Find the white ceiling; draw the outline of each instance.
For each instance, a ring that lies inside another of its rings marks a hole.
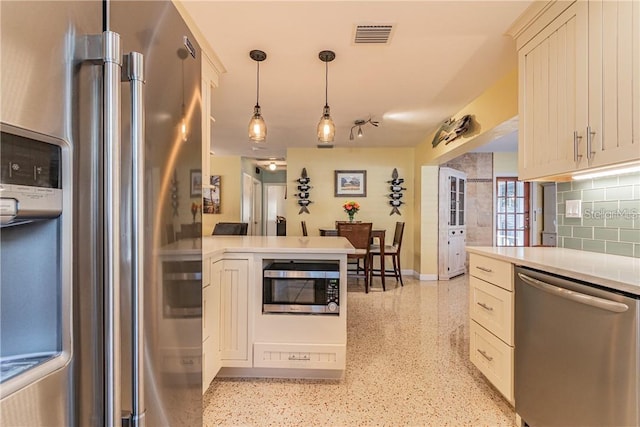
[[[488,87],[517,66],[515,44],[505,33],[511,24],[531,4],[529,0],[489,1],[206,1],[182,0],[183,5],[208,41],[226,70],[214,95],[214,115],[216,120],[212,150],[218,155],[238,155],[256,158],[285,157],[287,147],[316,147],[316,128],[325,100],[325,64],[317,57],[320,50],[333,50],[337,56],[329,65],[328,103],[337,128],[334,147],[400,147],[415,146],[429,136],[440,124],[482,93]],[[267,143],[258,148],[247,139],[247,127],[256,99],[256,64],[248,55],[253,48],[267,52],[267,59],[260,64],[260,103],[268,130]],[[388,45],[355,45],[352,40],[356,24],[394,24],[394,31]],[[349,132],[355,120],[370,118],[381,122],[378,128],[367,125],[363,128],[364,137],[349,141]]]

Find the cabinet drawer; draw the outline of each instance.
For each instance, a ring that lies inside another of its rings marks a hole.
[[[513,293],[474,277],[470,277],[470,317],[506,343],[513,346],[513,330],[514,302]]]
[[[274,343],[254,343],[254,367],[290,368],[301,369],[327,369],[344,370],[346,366],[346,345],[340,345],[291,344]]]
[[[503,342],[474,321],[470,320],[470,358],[472,362],[485,376],[510,402],[514,402],[513,385],[514,349]]]
[[[470,259],[470,273],[471,275],[510,291],[513,291],[513,266],[510,262],[498,260],[493,258],[475,254],[471,254]]]

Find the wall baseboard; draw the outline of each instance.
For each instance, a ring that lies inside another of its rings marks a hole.
[[[412,271],[414,279],[415,278],[416,278],[421,281],[437,281],[438,279],[438,275],[436,274],[420,274],[414,271]]]

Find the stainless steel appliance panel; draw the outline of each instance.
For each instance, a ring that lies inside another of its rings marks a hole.
[[[199,308],[193,306],[194,298],[189,298],[188,319],[182,316],[168,317],[164,315],[162,264],[157,254],[163,244],[165,226],[174,221],[191,222],[190,206],[193,202],[202,203],[202,198],[191,198],[189,192],[190,170],[201,169],[201,109],[200,105],[201,59],[199,46],[171,1],[112,1],[109,7],[109,29],[120,34],[123,52],[140,52],[145,58],[144,96],[146,113],[145,126],[146,135],[144,176],[146,193],[144,197],[145,218],[144,233],[138,235],[144,246],[144,345],[145,351],[144,378],[146,425],[200,425],[202,421],[202,382],[201,359],[202,351],[201,322],[201,257],[191,257],[190,263],[198,266],[199,271],[190,271],[197,280]],[[122,290],[122,375],[122,410],[130,410],[131,383],[127,380],[131,357],[129,329],[123,325],[130,325],[131,259],[124,246],[121,264]],[[122,234],[131,236],[131,171],[123,168],[121,185],[124,202],[121,206]],[[123,102],[122,117],[122,150],[123,164],[131,163],[131,148],[129,143],[131,128],[130,117],[131,111],[127,102]],[[180,186],[176,217],[171,202],[171,181],[175,171]],[[131,98],[129,85],[122,85],[122,101]],[[182,369],[175,369],[176,354],[184,355]],[[179,130],[184,118],[187,124],[187,133],[184,137]],[[194,356],[201,363],[193,364]],[[170,359],[172,369],[166,368]],[[194,237],[194,244],[202,237]]]
[[[637,298],[592,286],[588,284],[523,268],[516,268],[515,307],[515,399],[516,411],[530,426],[639,426],[639,393],[640,379],[638,366],[640,362],[638,317],[639,303]]]
[[[60,139],[65,142],[67,159],[62,171],[63,186],[67,191],[63,198],[63,213],[57,221],[61,240],[61,262],[57,267],[63,277],[72,277],[73,253],[71,239],[74,234],[72,220],[77,210],[72,207],[72,193],[79,190],[73,183],[79,182],[71,165],[78,146],[91,144],[95,131],[87,131],[97,123],[91,121],[92,102],[101,103],[91,93],[94,83],[88,78],[98,66],[80,67],[75,56],[78,36],[85,34],[98,34],[102,31],[101,1],[74,2],[41,2],[1,1],[0,6],[0,51],[2,67],[0,89],[1,95],[0,121],[5,124]],[[65,353],[72,359],[62,367],[3,399],[0,403],[0,425],[76,425],[75,410],[84,403],[74,398],[75,387],[72,378],[78,360],[76,351],[69,348]],[[78,286],[78,280],[64,279],[62,288],[58,296],[64,308],[59,314],[61,321],[74,331],[73,348],[77,348],[77,326],[71,326],[72,290],[70,286]],[[98,371],[95,357],[82,361],[85,367]],[[88,197],[80,207],[84,218],[90,217]],[[92,384],[85,396],[96,396],[95,390],[100,387]],[[72,319],[78,324],[87,325],[89,321],[82,321],[77,313]],[[96,312],[95,306],[86,310]],[[63,334],[63,340],[72,341]],[[101,399],[101,395],[97,394],[96,400]],[[85,282],[84,287],[92,287]],[[95,377],[102,376],[97,371]]]

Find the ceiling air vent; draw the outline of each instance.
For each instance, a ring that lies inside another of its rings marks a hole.
[[[390,24],[372,24],[368,25],[356,25],[355,29],[354,40],[354,44],[388,44],[394,27]]]

